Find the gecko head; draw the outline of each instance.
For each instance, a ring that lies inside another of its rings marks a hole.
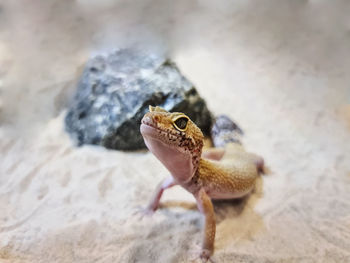
[[[180,163],[182,161],[191,160],[194,169],[196,169],[200,158],[204,137],[201,131],[190,119],[190,118],[183,113],[177,112],[168,112],[162,108],[149,106],[149,112],[145,114],[141,122],[140,130],[146,144],[150,151],[161,161],[167,166],[177,161]]]
[[[190,118],[183,113],[177,112],[169,112],[159,107],[155,107],[149,106],[149,112],[145,114],[141,122],[141,126],[140,131],[144,138],[150,137],[160,141],[166,145],[170,147],[175,147],[179,149],[179,151],[184,151],[189,152],[197,150],[198,148],[202,149],[204,136],[200,129],[192,122]]]

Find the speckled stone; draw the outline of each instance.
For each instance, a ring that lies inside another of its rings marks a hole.
[[[128,150],[133,150],[145,148],[139,129],[141,119],[148,110],[149,105],[160,106],[168,111],[175,111],[184,112],[200,127],[205,134],[209,135],[212,122],[212,115],[209,111],[204,100],[199,95],[195,88],[180,72],[174,63],[164,57],[153,54],[145,54],[138,51],[127,49],[122,49],[107,55],[100,55],[88,61],[78,84],[77,92],[71,103],[65,119],[66,130],[74,139],[78,145],[87,144],[99,144],[111,149]]]

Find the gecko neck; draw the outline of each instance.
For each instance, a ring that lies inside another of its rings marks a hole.
[[[202,144],[196,148],[192,151],[191,157],[193,168],[193,172],[192,177],[194,174],[198,169],[200,164],[202,151],[203,144]]]
[[[196,173],[199,168],[200,164],[202,158],[201,157],[203,145],[203,142],[200,142],[199,145],[198,145],[191,150],[190,151],[190,156],[191,164],[192,168],[188,176],[182,182],[182,183],[186,183],[185,184],[192,180]]]
[[[170,146],[164,142],[149,137],[145,137],[145,142],[150,151],[157,157],[167,169],[178,183],[184,183],[190,181],[196,172],[198,168],[200,162],[202,149],[202,143],[187,149],[184,149],[181,147]]]
[[[200,163],[202,150],[202,146],[196,148],[189,152],[188,151],[184,152],[179,151],[173,154],[171,163],[169,164],[164,163],[160,158],[160,160],[166,167],[172,175],[176,181],[182,184],[190,181],[196,173],[199,167]]]

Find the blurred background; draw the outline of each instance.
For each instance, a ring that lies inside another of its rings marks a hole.
[[[220,262],[231,262],[234,258],[246,262],[350,262],[350,73],[350,1],[302,0],[217,0],[178,1],[142,0],[129,1],[95,0],[0,0],[0,239],[0,261],[11,262],[188,262],[188,250],[200,240],[200,215],[196,210],[171,205],[172,199],[194,205],[193,198],[180,188],[171,189],[165,197],[165,209],[150,219],[140,221],[131,216],[137,206],[144,206],[157,183],[167,172],[150,153],[142,152],[123,153],[96,146],[75,147],[65,132],[63,120],[85,63],[90,58],[117,48],[132,47],[168,56],[176,63],[180,70],[195,86],[214,114],[226,114],[235,120],[245,132],[243,142],[247,149],[262,154],[273,174],[265,177],[261,194],[254,194],[243,208],[238,205],[219,207],[217,240],[215,257]]]
[[[53,117],[64,108],[72,88],[70,83],[76,79],[79,69],[89,57],[118,47],[135,46],[154,51],[167,53],[177,63],[184,74],[199,87],[201,94],[207,98],[217,97],[221,99],[227,97],[218,89],[233,88],[244,90],[252,86],[259,86],[262,93],[273,93],[276,89],[286,91],[286,97],[291,93],[303,93],[306,101],[310,99],[317,100],[322,97],[334,106],[349,103],[349,38],[350,22],[348,17],[349,5],[346,1],[244,1],[176,1],[122,1],[102,0],[54,1],[1,1],[1,65],[2,123],[8,124],[43,121]],[[248,90],[240,97],[235,97],[235,104],[242,100],[246,102],[257,100]],[[217,88],[209,90],[214,84]],[[333,88],[326,91],[325,86]]]

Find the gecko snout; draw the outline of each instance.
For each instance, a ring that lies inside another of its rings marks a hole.
[[[159,122],[159,116],[153,116],[149,114],[147,114],[142,118],[141,123],[154,127],[156,127],[158,122]]]

